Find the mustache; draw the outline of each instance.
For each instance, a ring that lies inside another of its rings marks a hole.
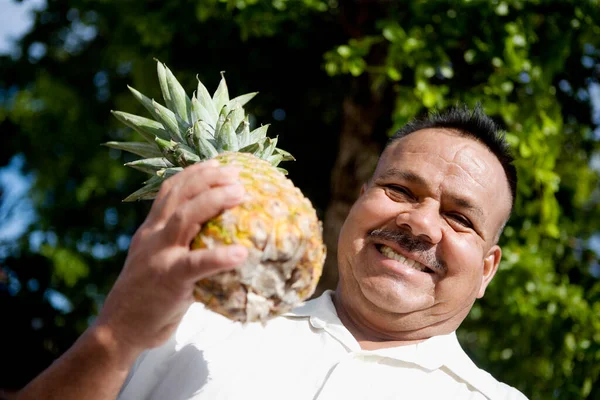
[[[432,244],[415,236],[408,232],[403,230],[396,230],[376,229],[369,232],[368,235],[371,238],[379,239],[396,243],[401,248],[407,252],[416,255],[418,259],[420,259],[422,263],[437,270],[444,271],[446,270],[446,263],[436,255],[434,247]]]

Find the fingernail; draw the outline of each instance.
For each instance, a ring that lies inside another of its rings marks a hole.
[[[211,160],[204,161],[203,164],[208,166],[215,167],[219,165],[220,165],[219,161],[215,159],[209,159]]]
[[[229,255],[236,260],[244,258],[247,254],[247,250],[245,247],[241,246],[230,246],[228,250]]]

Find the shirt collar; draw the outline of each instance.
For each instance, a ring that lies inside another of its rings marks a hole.
[[[314,329],[323,330],[327,332],[350,351],[354,352],[361,351],[360,345],[341,321],[338,316],[332,298],[334,292],[331,290],[326,290],[322,295],[303,304],[288,313],[284,314],[284,317],[293,318],[308,318],[310,324]]]
[[[445,367],[489,398],[493,398],[494,389],[499,383],[491,375],[477,367],[460,346],[455,331],[445,335],[435,336],[417,344],[369,351],[362,350],[359,344],[349,331],[344,326],[338,316],[332,299],[333,291],[328,289],[322,295],[303,304],[283,316],[289,318],[307,318],[313,329],[325,331],[346,347],[349,352],[361,353],[367,356],[376,356],[412,363],[430,371]]]
[[[285,317],[299,318],[306,317],[317,317],[329,322],[334,322],[339,321],[332,297],[334,292],[331,290],[325,290],[322,295],[303,303],[289,312],[284,314]]]
[[[323,330],[327,332],[341,343],[350,351],[375,356],[399,360],[416,364],[428,370],[438,369],[444,364],[448,348],[458,343],[454,332],[450,334],[433,337],[417,344],[367,351],[361,349],[359,344],[338,317],[332,298],[333,291],[327,290],[319,297],[305,303],[283,316],[290,318],[308,318],[309,322],[313,328]]]

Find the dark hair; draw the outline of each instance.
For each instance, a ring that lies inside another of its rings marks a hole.
[[[424,118],[413,120],[401,128],[388,140],[386,147],[397,140],[417,131],[434,128],[445,128],[453,130],[459,134],[473,139],[485,145],[499,160],[505,172],[511,193],[511,211],[514,206],[516,197],[517,175],[516,169],[513,164],[514,158],[511,153],[510,148],[505,138],[505,132],[488,116],[483,111],[481,105],[477,104],[472,110],[465,105],[454,106],[443,112],[432,112]]]

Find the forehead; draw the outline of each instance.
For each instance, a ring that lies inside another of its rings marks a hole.
[[[424,129],[410,134],[394,142],[387,147],[381,157],[374,174],[375,178],[387,175],[393,175],[390,171],[406,174],[411,173],[424,179],[440,196],[446,192],[468,197],[475,202],[480,203],[482,208],[492,214],[494,209],[504,211],[507,217],[510,210],[511,198],[507,179],[501,164],[495,155],[484,145],[471,138],[463,136],[454,131],[445,129]]]

